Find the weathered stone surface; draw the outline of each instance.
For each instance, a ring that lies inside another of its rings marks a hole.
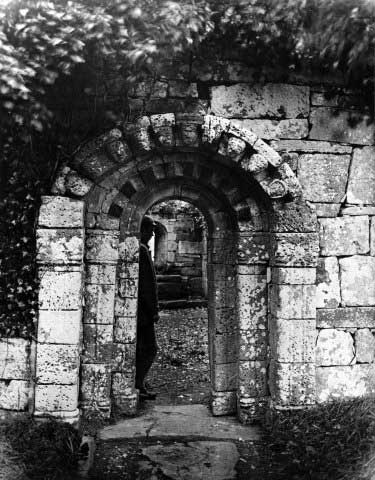
[[[172,97],[182,98],[191,97],[196,98],[198,97],[197,84],[193,83],[186,82],[182,80],[169,80],[169,96]]]
[[[39,287],[39,308],[43,310],[76,310],[81,308],[82,302],[81,292],[82,284],[82,274],[79,267],[72,267],[68,270],[63,267],[56,267],[49,269],[39,269],[40,286]]]
[[[366,207],[360,206],[349,206],[341,209],[341,214],[344,216],[348,215],[355,216],[362,216],[367,215],[374,216],[375,214],[375,206],[364,206]]]
[[[22,411],[27,409],[29,396],[29,386],[27,381],[23,380],[0,380],[0,409]]]
[[[78,384],[74,385],[37,385],[35,391],[35,409],[41,412],[68,411],[72,411],[77,409],[78,401]]]
[[[366,216],[357,216],[353,217],[324,218],[320,219],[320,239],[321,255],[325,256],[336,255],[347,255],[364,254],[369,252],[369,218]]]
[[[351,365],[355,361],[354,340],[350,333],[341,330],[331,329],[322,329],[318,334],[316,348],[316,365],[320,366]]]
[[[132,343],[136,341],[136,336],[137,326],[136,317],[135,316],[131,317],[116,317],[115,325],[114,330],[114,338],[116,342],[128,343]]]
[[[250,397],[265,396],[268,394],[267,379],[267,361],[240,361],[238,366],[239,366],[238,380],[239,386],[238,390],[240,395],[246,397],[246,396]]]
[[[267,324],[267,286],[266,277],[262,275],[243,275],[241,274],[237,276],[237,282],[238,295],[237,299],[240,329],[246,330],[265,329]]]
[[[175,443],[167,446],[163,445],[152,445],[142,449],[142,454],[149,458],[167,477],[176,480],[204,480],[208,478],[215,478],[215,480],[228,480],[236,478],[236,474],[235,467],[239,458],[239,454],[234,443],[229,442],[207,441],[184,443]]]
[[[270,262],[272,266],[291,266],[311,267],[316,266],[319,249],[318,234],[312,233],[279,233],[271,235],[271,241]]]
[[[137,311],[137,298],[135,297],[130,298],[128,297],[124,298],[118,297],[116,297],[115,302],[115,315],[117,316],[130,317],[136,315]]]
[[[228,138],[224,137],[220,143],[218,153],[221,155],[229,157],[234,161],[238,161],[243,154],[246,148],[246,143],[239,138],[232,136]]]
[[[211,391],[211,400],[212,398],[211,405],[212,415],[215,416],[230,415],[236,413],[236,406],[237,398],[236,391],[225,392],[221,392]]]
[[[336,257],[327,257],[325,258],[319,258],[318,262],[317,271],[316,306],[318,308],[337,308],[341,300],[340,290],[338,261]]]
[[[81,398],[84,409],[89,409],[90,407],[109,408],[110,403],[111,371],[109,365],[97,364],[82,364],[82,373]]]
[[[352,256],[354,257],[343,258],[339,260],[341,276],[341,286],[342,302],[343,306],[366,306],[375,305],[375,286],[374,282],[375,274],[375,257],[359,256]]]
[[[237,386],[238,374],[238,368],[237,363],[228,363],[224,364],[217,364],[214,369],[213,382],[213,389],[219,392],[224,391],[235,390]]]
[[[348,307],[350,308],[326,309],[317,309],[317,328],[375,328],[375,307]]]
[[[317,402],[325,402],[331,400],[341,400],[349,398],[358,397],[374,394],[375,390],[375,377],[374,364],[358,364],[350,366],[318,367],[316,371]]]
[[[42,196],[42,202],[39,213],[38,222],[39,227],[56,228],[83,228],[84,202],[77,200],[73,200],[69,198],[56,196]]]
[[[277,284],[269,286],[269,306],[271,314],[280,319],[311,319],[315,318],[315,295],[316,289],[315,285],[275,285]]]
[[[280,140],[276,141],[272,141],[270,145],[278,151],[309,153],[320,153],[343,154],[350,154],[353,148],[349,145],[342,145],[340,144],[322,141],[304,140]]]
[[[131,278],[121,279],[120,277],[118,284],[118,292],[120,297],[123,298],[135,298],[137,297],[138,289],[138,280],[137,278],[129,279]],[[163,284],[159,284],[160,287]]]
[[[116,263],[118,259],[118,241],[119,237],[117,232],[109,231],[108,232],[102,231],[87,231],[86,242],[86,260],[97,263]]]
[[[113,324],[114,314],[115,286],[113,285],[90,285],[92,284],[86,286],[85,297],[85,304],[84,323],[90,323]]]
[[[371,218],[370,231],[370,252],[371,256],[375,256],[375,217],[373,217]]]
[[[282,161],[282,159],[280,155],[266,143],[262,140],[258,138],[253,145],[254,150],[258,153],[264,156],[272,166],[276,168],[277,167],[281,165]]]
[[[315,207],[317,218],[323,217],[327,217],[329,218],[333,217],[337,217],[339,213],[341,205],[340,203],[314,203],[313,206]]]
[[[239,84],[231,86],[217,86],[211,87],[211,107],[214,114],[229,118],[236,117],[255,118],[272,116],[278,118],[284,116],[287,118],[295,118],[298,116],[307,116],[309,108],[309,88],[304,86],[300,86],[284,84],[270,84],[258,85]]]
[[[312,127],[310,131],[309,138],[319,140],[324,140],[349,143],[363,145],[372,145],[374,142],[374,131],[373,124],[368,123],[369,117],[365,115],[357,125],[351,127],[350,117],[353,112],[322,107],[320,108],[312,108],[310,116],[310,120]]]
[[[116,272],[116,265],[98,264],[87,264],[86,270],[85,283],[88,284],[107,284],[111,285],[115,284]]]
[[[135,363],[136,353],[136,345],[133,343],[115,343],[113,346],[113,355],[112,366],[114,371],[132,371]]]
[[[315,365],[312,363],[280,363],[271,359],[270,370],[270,385],[271,395],[274,402],[279,405],[303,405],[315,403]]]
[[[83,229],[74,228],[76,229],[38,229],[36,237],[37,253],[37,263],[58,264],[80,264],[83,259],[83,248],[84,244],[83,237],[84,234]]]
[[[84,346],[81,358],[84,363],[111,363],[113,352],[113,325],[107,324],[108,325],[98,324],[84,324],[83,332]]]
[[[315,359],[315,347],[316,333],[315,320],[289,320],[270,318],[270,341],[271,357],[279,362],[294,363],[314,363]]]
[[[128,262],[126,263],[138,262],[139,252],[139,238],[132,236],[130,237],[126,237],[119,245],[119,258],[123,261]]]
[[[268,237],[264,234],[255,234],[251,235],[246,235],[248,236],[241,235],[239,239],[238,249],[237,253],[238,263],[250,264],[253,263],[265,263],[268,259],[268,247],[269,243]]]
[[[114,230],[119,230],[120,219],[111,216],[111,215],[104,213],[97,214],[93,213],[86,213],[85,224],[86,228],[91,229]]]
[[[36,373],[38,381],[38,384],[78,384],[79,355],[78,346],[74,345],[65,345],[45,344],[39,343],[37,347],[37,352]]]
[[[374,334],[369,328],[355,330],[355,339],[356,361],[358,363],[370,363],[374,362],[375,356],[375,339]]]
[[[307,119],[295,119],[279,120],[258,119],[254,120],[248,119],[233,119],[232,122],[242,128],[251,130],[252,131],[261,138],[265,140],[271,140],[279,138],[286,139],[299,139],[307,137],[308,133],[308,123]]]
[[[67,192],[78,197],[82,197],[86,195],[91,189],[93,185],[92,181],[86,178],[81,176],[74,170],[70,170],[67,174],[65,178],[65,187]]]
[[[24,379],[28,379],[30,375],[29,366],[29,357],[30,343],[28,340],[19,338],[12,338],[8,339],[4,339],[0,340],[0,379],[15,379],[19,380]]]
[[[268,168],[268,162],[267,158],[260,154],[253,154],[249,157],[245,156],[246,157],[241,160],[241,168],[251,173],[258,173],[264,171]]]
[[[65,311],[59,311],[39,310],[38,329],[38,341],[43,343],[76,345],[80,342],[81,324],[81,320],[82,314],[81,310]]]
[[[175,115],[172,113],[166,113],[164,114],[158,114],[150,116],[151,125],[156,136],[161,145],[168,146],[173,146],[175,142],[173,130],[175,123]]]
[[[139,263],[137,262],[129,263],[119,262],[117,273],[120,279],[121,278],[129,278],[131,279],[138,278],[139,268]]]
[[[240,330],[239,339],[239,360],[266,360],[268,352],[268,335],[265,329],[261,329],[259,330]]]
[[[123,372],[119,373],[114,373],[112,376],[112,392],[115,398],[118,400],[122,397],[133,395],[135,391],[134,387],[134,383],[135,379],[134,376],[134,372]]]
[[[337,203],[341,202],[344,196],[347,179],[350,160],[350,155],[318,154],[304,154],[299,157],[298,177],[304,193],[305,199],[317,202],[328,202]]]
[[[151,124],[150,120],[146,115],[137,119],[136,123],[125,123],[123,128],[124,128],[125,137],[130,140],[130,144],[138,151],[150,151],[152,148],[152,142],[150,137],[149,128]]]
[[[374,189],[375,175],[375,164],[374,160],[375,156],[375,147],[365,147],[361,149],[354,149],[347,191],[347,203],[360,205],[365,204],[375,205],[375,193]]]
[[[238,356],[238,337],[237,333],[229,330],[229,332],[225,331],[221,333],[220,325],[217,325],[220,322],[216,322],[216,330],[216,334],[213,340],[213,352],[212,359],[215,364],[224,363],[230,363],[236,361]]]
[[[293,233],[301,232],[313,232],[317,231],[317,222],[315,212],[311,206],[304,202],[294,202],[284,203],[284,202],[275,205],[271,213],[271,232],[295,232]]]
[[[273,267],[271,270],[271,279],[272,283],[279,284],[289,284],[293,285],[306,284],[315,284],[316,280],[316,268],[300,267]]]

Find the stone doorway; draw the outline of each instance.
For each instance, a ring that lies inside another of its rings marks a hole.
[[[36,354],[37,376],[35,391],[35,413],[71,418],[79,415],[79,408],[108,415],[114,407],[130,415],[137,411],[138,397],[134,385],[139,238],[140,219],[150,207],[161,200],[176,198],[193,203],[205,216],[207,223],[207,255],[210,355],[211,363],[212,411],[215,416],[236,413],[244,423],[261,417],[267,407],[304,405],[315,403],[315,274],[318,246],[314,213],[302,198],[300,186],[287,161],[249,130],[238,128],[231,121],[217,117],[164,114],[144,117],[124,128],[124,134],[115,129],[81,148],[71,165],[63,168],[56,179],[53,196],[44,197],[39,218],[40,323],[47,322],[50,333],[48,342],[40,341]],[[61,337],[60,321],[51,323],[51,317],[69,323],[69,344],[57,344],[55,337]],[[43,370],[47,358],[48,369]]]

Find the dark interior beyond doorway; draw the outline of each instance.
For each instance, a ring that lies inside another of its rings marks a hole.
[[[156,332],[159,351],[149,374],[149,382],[158,394],[156,402],[160,404],[170,404],[209,403],[210,391],[208,344],[207,285],[207,267],[206,224],[200,211],[187,202],[173,200],[160,203],[150,209],[148,213],[156,221],[155,237],[150,243],[157,274],[160,314],[160,319],[156,326]]]

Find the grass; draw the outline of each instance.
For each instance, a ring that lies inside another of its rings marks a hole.
[[[270,456],[270,464],[273,471],[275,480],[368,480],[375,478],[375,399],[355,399],[324,404],[308,409],[286,412],[279,412],[274,415],[267,432],[268,451]]]

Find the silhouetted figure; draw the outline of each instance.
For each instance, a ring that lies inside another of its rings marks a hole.
[[[156,394],[146,389],[145,382],[145,378],[155,358],[157,351],[157,347],[154,324],[159,319],[158,310],[158,302],[156,278],[154,267],[149,248],[148,243],[153,236],[155,224],[151,217],[145,216],[142,221],[141,226],[141,239],[139,263],[139,278],[137,332],[136,365],[136,388],[140,389],[140,399],[156,399]]]

